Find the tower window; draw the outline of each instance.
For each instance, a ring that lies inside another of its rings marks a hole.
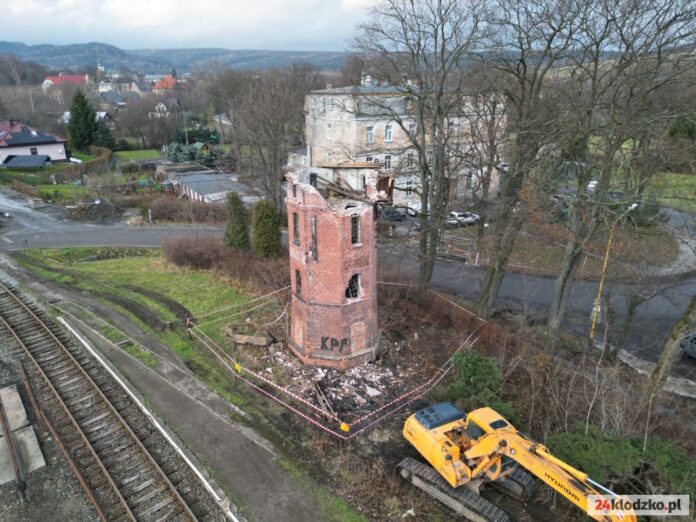
[[[293,197],[296,198],[297,196],[297,186],[294,182],[292,186]]]
[[[311,216],[310,220],[311,226],[311,253],[313,260],[317,260],[318,256],[317,247],[317,227],[316,216]]]
[[[354,274],[350,279],[347,287],[345,293],[345,297],[349,299],[354,299],[360,297],[360,287],[359,274]]]
[[[295,270],[295,288],[296,294],[297,296],[301,296],[301,289],[302,283],[301,278],[301,274],[299,270]]]
[[[360,244],[360,216],[351,216],[351,244]]]
[[[299,219],[299,216],[297,212],[293,213],[293,241],[295,245],[299,245],[300,243]]]

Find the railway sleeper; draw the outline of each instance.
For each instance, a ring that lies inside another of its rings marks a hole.
[[[165,499],[158,503],[152,506],[145,510],[138,513],[139,517],[147,517],[148,515],[156,513],[173,504],[175,509],[179,507],[177,501],[174,496],[169,495]],[[171,508],[165,517],[170,518],[172,509]]]

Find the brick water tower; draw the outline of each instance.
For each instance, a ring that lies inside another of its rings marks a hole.
[[[292,290],[289,347],[304,363],[336,368],[343,370],[374,359],[378,353],[380,342],[376,290],[377,258],[374,204],[388,196],[392,178],[381,177],[372,164],[351,164],[338,167],[314,167],[291,172],[286,175],[290,266]]]

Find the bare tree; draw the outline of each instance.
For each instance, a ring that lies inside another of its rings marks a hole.
[[[610,228],[615,227],[640,196],[651,177],[659,168],[661,156],[659,151],[673,112],[662,101],[665,88],[675,81],[683,81],[685,68],[691,68],[694,61],[675,51],[694,35],[694,9],[685,0],[665,0],[647,3],[630,0],[613,0],[599,3],[587,2],[578,15],[572,54],[566,66],[556,71],[552,87],[563,97],[564,109],[558,123],[559,145],[562,158],[570,168],[575,186],[568,219],[570,236],[555,284],[549,315],[549,326],[552,334],[558,333],[563,320],[569,291],[587,244],[597,231],[598,226],[604,218]],[[626,196],[633,198],[624,205],[607,204],[606,195],[616,174],[622,177]],[[595,190],[588,190],[588,184],[595,177]]]
[[[290,69],[272,70],[252,77],[245,94],[238,115],[245,141],[248,145],[253,160],[260,170],[261,180],[267,199],[274,202],[280,209],[283,195],[281,191],[282,167],[286,164],[289,147],[303,144],[304,114],[304,97],[307,91],[317,87],[318,77],[311,67],[297,64]]]
[[[553,125],[557,118],[553,93],[543,90],[553,69],[569,55],[573,41],[580,7],[575,0],[558,2],[551,0],[495,0],[490,18],[491,36],[487,47],[490,51],[481,57],[500,72],[507,105],[507,127],[511,137],[508,152],[510,168],[502,180],[499,207],[493,232],[492,259],[483,282],[478,308],[482,316],[489,316],[498,294],[515,240],[524,222],[525,210],[519,205],[523,188],[532,174],[545,166],[544,146],[553,142]]]
[[[470,136],[467,149],[464,153],[464,165],[469,171],[467,178],[468,188],[476,205],[476,210],[480,217],[477,227],[477,249],[480,250],[487,224],[491,185],[494,173],[498,171],[504,152],[507,135],[505,127],[506,106],[503,94],[499,88],[495,70],[487,67],[482,67],[473,71],[468,82],[468,90],[471,97],[465,115]]]
[[[395,95],[390,98],[366,97],[359,103],[359,110],[377,110],[391,118],[409,138],[409,146],[415,153],[420,174],[421,229],[419,249],[419,287],[424,288],[432,277],[440,230],[444,221],[451,183],[461,159],[454,153],[459,149],[454,142],[461,136],[460,119],[463,109],[463,70],[469,57],[481,40],[483,3],[478,1],[466,2],[455,0],[384,0],[372,8],[369,22],[362,25],[355,46],[369,61],[368,68],[393,86]],[[431,216],[431,227],[426,227],[426,216]],[[415,132],[408,126],[415,123]]]

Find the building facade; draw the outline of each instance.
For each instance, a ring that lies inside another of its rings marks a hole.
[[[380,337],[377,307],[377,253],[374,203],[387,198],[389,182],[370,164],[353,164],[335,168],[306,168],[292,171],[287,174],[287,201],[290,267],[292,286],[290,333],[288,346],[305,364],[314,364],[343,370],[374,359],[379,351]]]
[[[417,152],[412,142],[419,136],[418,121],[414,113],[413,103],[401,88],[377,83],[366,77],[360,86],[329,88],[309,93],[305,100],[307,152],[308,161],[311,166],[328,165],[339,165],[346,162],[365,162],[377,164],[380,169],[390,173],[394,179],[394,205],[405,206],[419,210],[420,171]],[[453,196],[463,196],[476,182],[477,173],[466,167],[461,159],[471,147],[470,117],[467,113],[468,107],[464,106],[460,114],[449,117],[447,124],[447,140],[452,154],[460,158],[456,163],[462,165],[454,170],[450,184]],[[492,185],[497,187],[497,176]]]
[[[7,159],[15,156],[42,155],[48,156],[51,162],[67,162],[66,147],[67,139],[34,128],[13,120],[0,121],[0,164],[4,163]]]

